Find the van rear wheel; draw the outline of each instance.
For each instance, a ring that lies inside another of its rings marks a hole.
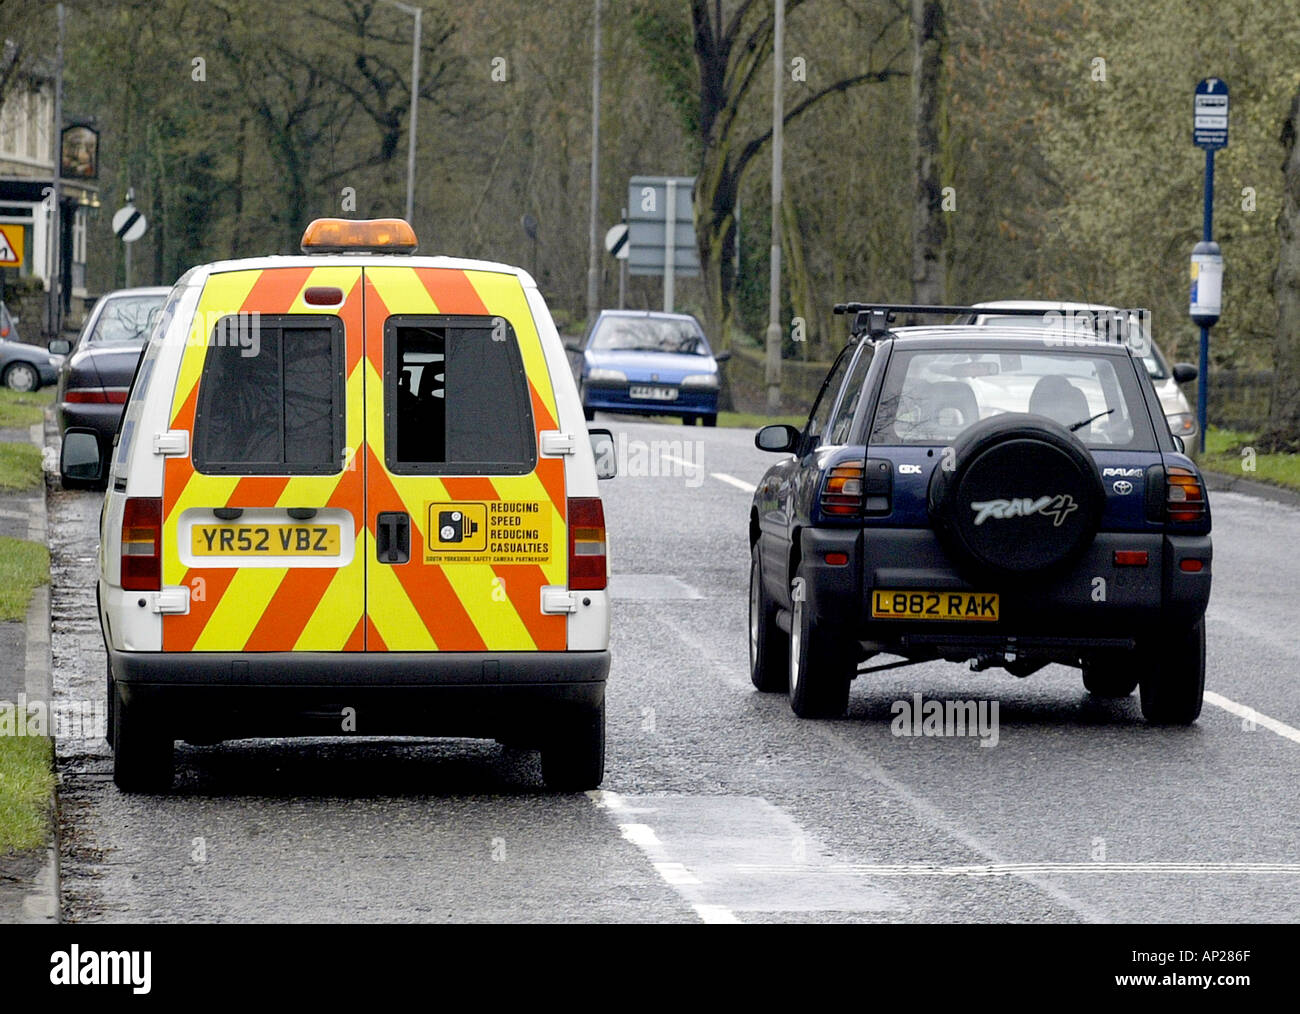
[[[115,783],[122,792],[161,793],[170,790],[174,776],[173,740],[146,715],[142,714],[138,702],[127,703],[117,683],[113,680],[112,726],[114,759],[113,774]]]
[[[554,732],[541,750],[541,761],[543,780],[548,788],[559,791],[584,791],[598,788],[603,779],[605,752],[605,707],[603,701],[598,709],[567,721]]]

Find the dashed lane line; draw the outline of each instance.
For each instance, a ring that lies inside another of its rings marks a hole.
[[[756,490],[756,486],[728,474],[718,472],[710,473],[712,477],[727,484],[731,485],[746,492],[751,493]]]
[[[1263,714],[1250,707],[1231,700],[1211,691],[1204,691],[1203,700],[1245,720],[1267,729],[1288,740],[1300,744],[1300,730]]]

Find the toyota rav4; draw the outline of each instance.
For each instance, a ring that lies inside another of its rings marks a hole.
[[[852,339],[834,362],[803,428],[767,426],[755,435],[758,448],[789,455],[766,473],[756,490],[750,515],[751,569],[749,616],[751,677],[761,691],[786,691],[797,716],[836,717],[846,710],[850,683],[858,674],[933,660],[969,661],[973,671],[1001,667],[1022,678],[1053,662],[1080,668],[1086,690],[1101,697],[1125,697],[1139,687],[1143,715],[1154,724],[1191,724],[1201,712],[1205,665],[1204,615],[1211,586],[1210,510],[1204,480],[1168,426],[1140,359],[1125,342],[1066,336],[1050,328],[943,326],[890,327],[897,313],[971,314],[972,308],[850,304],[835,307],[853,318]],[[859,669],[860,664],[881,653],[903,659]],[[999,314],[1039,314],[1042,309],[999,307]],[[1120,338],[1128,310],[1116,316]]]

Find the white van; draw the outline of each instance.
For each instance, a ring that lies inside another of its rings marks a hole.
[[[164,790],[173,782],[173,742],[293,735],[433,735],[483,737],[540,749],[546,784],[568,790],[595,788],[604,776],[604,686],[610,664],[605,522],[596,480],[614,474],[609,431],[588,430],[561,340],[533,279],[518,267],[414,254],[416,238],[406,222],[321,219],[305,230],[302,255],[226,261],[193,268],[175,285],[139,364],[110,462],[100,462],[92,431],[69,428],[63,440],[61,471],[74,481],[107,477],[99,556],[98,607],[109,658],[108,693],[115,780],[123,790]]]

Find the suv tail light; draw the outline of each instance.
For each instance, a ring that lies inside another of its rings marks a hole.
[[[1166,508],[1169,520],[1179,522],[1195,522],[1205,517],[1206,507],[1205,491],[1200,478],[1193,470],[1178,466],[1169,466],[1166,471]]]
[[[125,502],[122,524],[121,545],[121,580],[123,589],[141,591],[156,591],[161,589],[162,502],[160,498],[128,498]]]
[[[861,461],[846,461],[834,466],[829,472],[821,494],[820,507],[825,514],[835,516],[854,516],[862,513],[864,498],[864,479],[865,463]]]
[[[567,505],[569,541],[568,586],[571,590],[603,590],[607,587],[606,554],[606,532],[602,500],[598,498],[568,498]]]

